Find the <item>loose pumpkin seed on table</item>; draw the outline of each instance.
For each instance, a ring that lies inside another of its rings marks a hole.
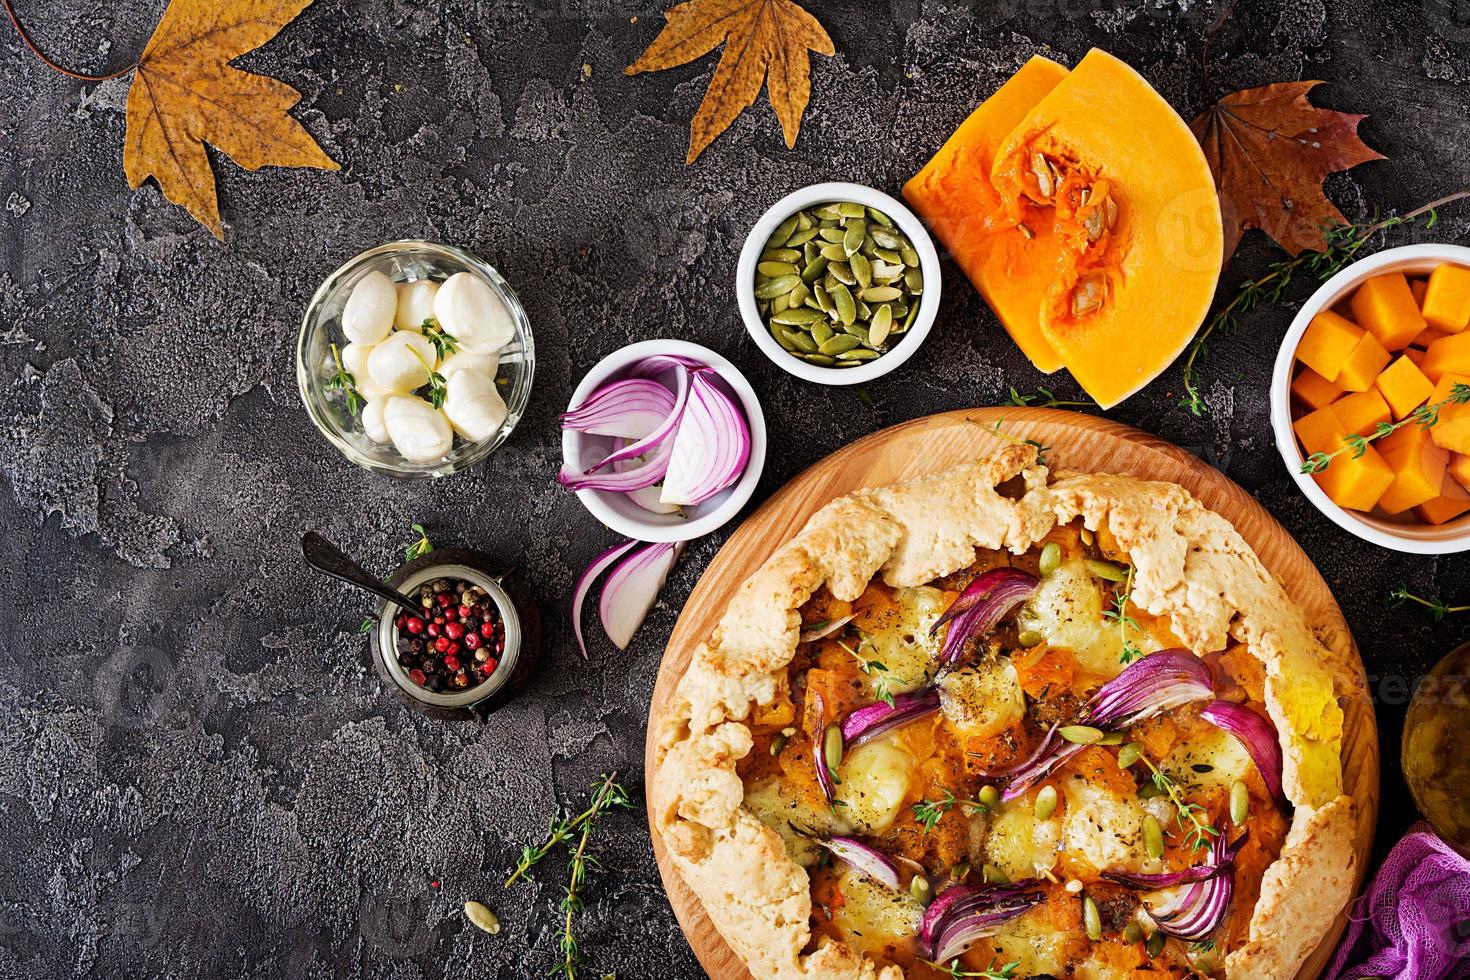
[[[754,288],[759,314],[778,345],[798,359],[823,367],[846,368],[874,361],[892,348],[915,323],[923,290],[923,277],[917,250],[886,213],[854,202],[833,202],[800,211],[784,219],[766,242],[756,268]]]

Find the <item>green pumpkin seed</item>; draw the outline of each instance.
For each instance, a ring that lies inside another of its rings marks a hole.
[[[796,229],[799,219],[798,214],[793,214],[778,224],[768,240],[767,247],[778,247],[785,244]]]
[[[921,904],[926,906],[933,900],[933,887],[923,874],[916,874],[912,880],[909,889],[912,897]]]
[[[1140,800],[1146,800],[1163,795],[1165,791],[1159,787],[1152,781],[1148,781],[1141,784],[1137,791],[1137,795]]]
[[[859,320],[866,321],[871,320],[873,313],[872,308],[860,298],[856,302],[856,306]]]
[[[857,362],[864,362],[874,360],[881,355],[879,352],[871,349],[860,348],[851,350],[837,355],[838,361]]]
[[[992,864],[986,863],[982,865],[982,878],[987,883],[1004,885],[1012,883],[1007,875],[997,867]]]
[[[967,877],[971,870],[971,864],[967,861],[962,861],[953,866],[950,873],[953,878],[960,882]]]
[[[809,286],[803,281],[799,281],[790,294],[790,306],[795,307],[805,304],[806,300],[812,295]]]
[[[1049,542],[1043,548],[1040,554],[1038,564],[1038,571],[1042,577],[1049,576],[1056,571],[1060,564],[1061,558],[1061,550],[1059,544],[1055,542]]]
[[[823,752],[824,760],[830,772],[834,774],[839,770],[841,764],[843,752],[843,736],[841,726],[834,724],[826,726],[823,737]]]
[[[1089,571],[1097,577],[1108,581],[1121,583],[1127,580],[1127,569],[1123,566],[1116,563],[1098,559],[1085,559],[1085,564]]]
[[[855,302],[851,293],[846,285],[840,283],[831,293],[839,318],[843,324],[851,324],[855,321],[857,313]]]
[[[1127,769],[1138,762],[1142,756],[1141,746],[1135,742],[1128,742],[1121,747],[1118,754],[1117,761],[1120,768]]]
[[[1044,641],[1045,637],[1041,632],[1034,630],[1026,630],[1019,633],[1017,637],[1017,641],[1022,648],[1028,649],[1036,647]]]
[[[845,230],[840,226],[828,228],[823,228],[819,230],[820,238],[825,242],[831,244],[841,244],[845,237]]]
[[[794,248],[776,248],[763,251],[760,256],[760,262],[796,262],[801,259],[801,252]]]
[[[761,274],[773,278],[796,274],[798,270],[796,265],[792,262],[774,261],[764,261],[757,264],[757,271]]]
[[[1107,746],[1114,746],[1121,745],[1124,740],[1124,733],[1120,731],[1114,731],[1110,732],[1106,732],[1101,740],[1096,744]]]
[[[803,231],[811,229],[815,227],[816,223],[812,216],[807,211],[799,211],[797,214],[797,227],[799,231]]]
[[[849,264],[844,261],[834,261],[829,263],[828,272],[837,280],[841,283],[850,286],[856,285],[857,281]]]
[[[827,367],[833,367],[837,362],[830,356],[815,353],[813,354],[797,354],[801,359],[807,362],[818,366]]]
[[[803,230],[799,230],[793,234],[786,244],[788,248],[793,248],[804,244],[816,238],[818,234],[818,229],[809,227]]]
[[[891,331],[893,319],[891,308],[885,305],[880,307],[873,316],[870,321],[869,331],[870,335],[870,342],[874,347],[882,346],[888,337]]]
[[[859,252],[850,257],[849,264],[857,283],[864,288],[871,286],[873,278],[873,268],[868,258]]]
[[[883,212],[873,207],[868,207],[866,210],[867,216],[883,227],[891,229],[895,227],[893,220]]]
[[[865,346],[871,346],[869,334],[867,328],[857,323],[851,324],[839,324],[843,332],[858,339]]]
[[[997,788],[992,785],[983,785],[977,795],[977,801],[988,810],[993,811],[999,806],[1000,800],[1000,794]]]
[[[912,267],[919,267],[921,264],[919,254],[910,246],[905,242],[897,246],[900,255],[905,265]]]
[[[809,285],[815,283],[827,270],[829,261],[826,257],[819,254],[806,265],[800,276],[801,280]]]
[[[826,319],[826,315],[817,310],[813,310],[803,307],[788,310],[772,316],[772,322],[779,324],[804,327],[817,321]]]
[[[916,302],[911,305],[905,317],[903,326],[905,331],[909,329],[917,318],[920,303]]]
[[[772,311],[778,313],[790,308],[790,293],[788,292],[775,297],[772,301]]]
[[[811,332],[814,340],[816,340],[819,346],[836,335],[827,321],[824,315],[821,321],[811,325]]]
[[[467,919],[478,928],[487,933],[494,935],[501,931],[501,925],[498,919],[489,908],[479,901],[466,901],[463,906],[463,911]]]
[[[1232,822],[1237,825],[1245,823],[1249,816],[1249,790],[1241,780],[1235,780],[1231,787],[1229,801],[1229,809]]]
[[[845,334],[834,336],[826,342],[820,344],[818,348],[820,353],[834,357],[856,348],[860,345],[859,339]]]
[[[814,297],[818,305],[819,309],[826,313],[831,314],[835,312],[835,305],[832,301],[828,290],[820,284],[814,284],[812,287]]]
[[[833,262],[846,262],[848,255],[842,243],[832,243],[821,248],[819,254]]]
[[[809,264],[819,256],[819,243],[815,240],[804,243],[801,247],[802,257],[803,263]]]
[[[788,740],[786,735],[778,733],[773,739],[770,746],[770,755],[774,757],[779,755]]]
[[[1142,941],[1144,937],[1143,928],[1135,921],[1129,921],[1125,926],[1122,932],[1123,939],[1129,943],[1136,943]]]
[[[842,245],[848,257],[860,250],[867,238],[867,228],[865,222],[858,220],[853,220],[847,224]]]
[[[865,216],[867,211],[863,205],[851,202],[839,202],[836,206],[838,212],[842,217],[851,218],[861,218]]]
[[[868,231],[877,247],[899,250],[903,241],[895,231],[879,223]]]
[[[1155,815],[1147,814],[1144,818],[1142,826],[1143,839],[1146,852],[1151,859],[1157,860],[1163,856],[1165,848],[1164,834],[1161,826]]]
[[[875,245],[873,252],[873,257],[881,260],[889,264],[902,265],[903,261],[899,253],[895,250],[882,248]]]
[[[773,337],[781,347],[789,352],[796,353],[797,349],[794,342],[791,338],[793,332],[778,325],[772,325],[768,328]]]
[[[1058,794],[1056,788],[1049,784],[1042,787],[1038,792],[1033,805],[1033,813],[1036,820],[1041,821],[1049,820],[1055,812],[1058,800]]]
[[[1148,936],[1145,946],[1145,952],[1151,958],[1156,958],[1162,953],[1166,942],[1166,935],[1161,931],[1156,931]]]
[[[923,276],[921,270],[917,267],[909,267],[903,274],[905,284],[907,288],[912,295],[920,295],[923,291]]]
[[[1068,725],[1059,729],[1058,733],[1065,740],[1074,744],[1090,745],[1099,742],[1104,736],[1104,732],[1097,728],[1085,725]]]
[[[872,286],[862,291],[862,298],[869,302],[884,302],[899,299],[903,294],[902,290],[892,286]]]
[[[777,276],[756,287],[755,294],[757,299],[770,299],[790,293],[797,283],[801,281],[800,277],[793,274]]]
[[[818,346],[814,339],[807,333],[798,329],[790,328],[791,340],[797,350],[803,353],[812,354],[818,353]]]
[[[837,221],[844,216],[839,209],[837,204],[834,202],[823,205],[814,211],[814,216],[823,221]]]
[[[892,285],[905,275],[905,267],[899,263],[888,263],[878,258],[872,265],[874,279],[883,284]]]
[[[1095,941],[1101,939],[1102,928],[1099,910],[1094,900],[1089,896],[1084,896],[1083,903],[1083,922],[1085,931],[1088,938]]]

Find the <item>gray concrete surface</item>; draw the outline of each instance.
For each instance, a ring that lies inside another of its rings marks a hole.
[[[150,186],[130,192],[121,169],[127,79],[86,86],[50,73],[0,29],[0,527],[0,665],[0,977],[531,977],[553,959],[556,887],[499,888],[519,848],[600,772],[617,768],[641,787],[644,716],[664,637],[722,533],[692,545],[644,629],[624,654],[597,637],[590,664],[577,659],[565,612],[575,574],[612,539],[551,479],[560,457],[555,417],[583,370],[626,342],[658,336],[693,338],[728,355],[749,374],[774,425],[761,499],[810,462],[867,432],[932,411],[1003,401],[1009,386],[1077,391],[1064,375],[1048,382],[1025,362],[951,263],[940,320],[925,347],[900,371],[859,394],[802,385],[770,365],[742,333],[730,284],[744,230],[780,194],[816,179],[851,178],[895,191],[977,102],[1034,52],[1072,63],[1097,44],[1133,62],[1186,116],[1226,90],[1281,80],[1323,77],[1320,104],[1372,114],[1362,133],[1390,158],[1327,182],[1347,214],[1406,208],[1470,183],[1470,23],[1453,4],[1242,0],[1218,38],[1208,84],[1198,70],[1202,38],[1221,5],[1193,0],[1010,0],[998,5],[909,0],[813,3],[840,53],[814,62],[812,107],[791,153],[763,99],[691,166],[683,165],[688,123],[716,61],[629,79],[621,72],[658,31],[659,5],[631,0],[524,3],[321,0],[244,64],[300,88],[299,118],[344,167],[340,173],[243,169],[214,153],[227,239],[222,245]],[[517,288],[534,321],[540,365],[531,411],[512,440],[482,468],[432,485],[377,478],[346,465],[313,430],[297,399],[292,350],[301,309],[319,281],[350,255],[385,240],[415,235],[459,244],[490,258]],[[1321,564],[1356,631],[1380,697],[1387,780],[1379,850],[1413,818],[1394,773],[1406,685],[1470,630],[1470,617],[1436,625],[1417,611],[1384,609],[1391,585],[1470,597],[1466,558],[1410,558],[1374,549],[1336,529],[1295,491],[1270,441],[1265,400],[1269,368],[1301,287],[1285,305],[1250,316],[1208,367],[1209,418],[1179,412],[1177,369],[1111,414],[1196,450],[1260,498]],[[521,564],[549,622],[546,664],[530,694],[486,724],[432,722],[402,709],[367,666],[358,626],[367,602],[308,571],[297,557],[300,531],[315,527],[386,570],[417,520],[441,543],[477,546]],[[641,812],[612,817],[598,844],[606,862],[580,926],[592,976],[687,979],[701,974],[663,898]],[[17,2],[41,45],[78,69],[120,65],[140,51],[164,3]],[[497,938],[478,933],[456,913],[465,898],[489,901],[506,926]],[[1467,208],[1393,241],[1470,239]],[[1279,254],[1252,235],[1226,275],[1226,288]]]

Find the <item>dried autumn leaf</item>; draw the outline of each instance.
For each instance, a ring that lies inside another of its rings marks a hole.
[[[1306,96],[1319,80],[1276,84],[1244,90],[1225,96],[1193,120],[1191,128],[1203,148],[1218,189],[1225,234],[1225,258],[1228,262],[1245,230],[1258,227],[1293,255],[1326,247],[1325,230],[1346,223],[1344,216],[1323,194],[1322,181],[1330,173],[1384,157],[1364,144],[1356,133],[1363,116],[1324,109],[1311,105]]]
[[[214,178],[203,142],[212,144],[250,171],[267,165],[334,169],[338,166],[288,112],[301,96],[283,82],[230,67],[229,61],[266,43],[313,1],[300,0],[173,0],[144,50],[127,98],[124,170],[133,189],[152,175],[169,201],[184,207],[219,238],[223,237]]]
[[[801,119],[810,97],[809,50],[831,57],[836,51],[831,40],[816,18],[790,0],[689,0],[667,11],[663,30],[637,60],[625,70],[628,75],[671,68],[696,60],[723,43],[722,57],[692,123],[686,163],[690,163],[756,99],[765,83],[768,97],[782,125],[787,147],[795,145]]]

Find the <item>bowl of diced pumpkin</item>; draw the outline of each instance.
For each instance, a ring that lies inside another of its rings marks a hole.
[[[1424,244],[1386,250],[1352,264],[1325,283],[1304,305],[1286,334],[1274,371],[1272,417],[1278,449],[1304,493],[1329,519],[1363,539],[1406,553],[1441,554],[1470,549],[1470,402],[1470,247]]]

